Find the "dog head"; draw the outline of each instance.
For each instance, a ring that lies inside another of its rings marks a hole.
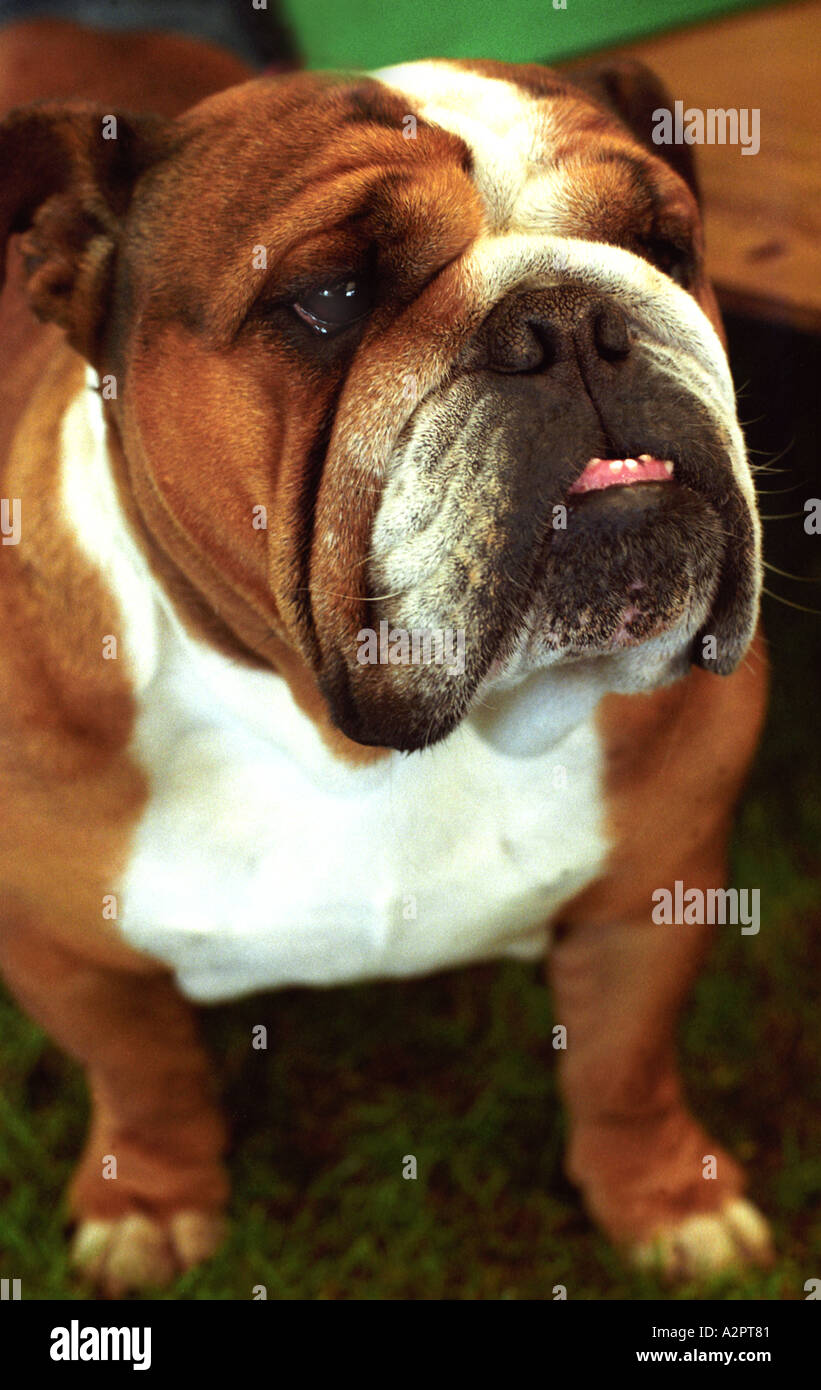
[[[276,666],[285,651],[310,670],[339,729],[358,742],[412,750],[446,736],[490,687],[547,667],[586,662],[608,690],[645,690],[684,674],[691,662],[726,675],[741,661],[757,622],[761,532],[714,297],[705,276],[700,218],[686,150],[673,168],[649,141],[651,111],[664,97],[644,70],[626,65],[569,78],[539,66],[440,61],[408,64],[363,77],[304,73],[250,82],[207,99],[174,122],[126,117],[82,107],[29,109],[11,116],[0,133],[5,230],[21,232],[29,300],[40,317],[54,320],[115,389],[106,407],[123,463],[120,482],[145,541],[256,658]],[[462,633],[462,661],[405,660],[401,634]],[[389,657],[362,661],[364,633],[384,631],[394,643]]]

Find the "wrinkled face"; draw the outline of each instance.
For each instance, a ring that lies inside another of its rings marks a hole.
[[[310,666],[340,729],[358,742],[413,749],[447,735],[492,686],[557,663],[589,663],[613,690],[645,690],[684,673],[692,661],[726,675],[739,663],[755,628],[760,530],[712,295],[705,281],[697,206],[685,182],[599,105],[544,68],[438,62],[407,65],[358,81],[307,75],[249,84],[208,100],[177,123],[170,151],[138,183],[127,219],[101,364],[124,381],[114,410],[138,507],[165,550],[244,640],[265,656],[284,642]],[[447,661],[437,640],[414,644],[413,634],[452,634]],[[362,639],[365,631],[383,635],[375,665]]]

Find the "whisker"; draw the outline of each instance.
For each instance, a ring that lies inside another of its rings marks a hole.
[[[795,445],[795,436],[793,439],[769,459],[769,464],[774,464],[778,463],[786,457],[793,449]],[[770,452],[767,450],[758,450],[748,446],[747,453],[765,456]]]
[[[821,583],[821,577],[795,575],[783,570],[769,562],[763,561],[764,568],[783,577],[796,582]]]
[[[762,590],[769,598],[791,608],[817,616],[821,616],[821,610],[808,607],[788,600],[768,589],[764,586]]]

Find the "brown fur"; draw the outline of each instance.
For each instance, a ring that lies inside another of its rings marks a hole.
[[[557,1015],[575,1041],[562,1055],[560,1081],[572,1121],[567,1170],[583,1190],[591,1213],[617,1240],[624,1241],[661,1222],[716,1208],[745,1186],[740,1168],[692,1119],[682,1098],[675,1052],[675,1029],[679,1011],[715,932],[713,926],[656,926],[648,918],[653,892],[683,880],[686,888],[721,888],[727,879],[726,847],[732,810],[758,738],[765,711],[766,656],[760,633],[738,671],[726,680],[694,669],[684,681],[651,695],[608,696],[597,714],[605,743],[608,821],[615,843],[605,875],[567,909],[549,963]],[[704,1182],[701,1164],[706,1153],[718,1157],[716,1180]]]

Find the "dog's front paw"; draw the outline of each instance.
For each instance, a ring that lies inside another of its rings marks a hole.
[[[128,1294],[166,1285],[180,1274],[200,1263],[214,1253],[224,1238],[226,1227],[225,1219],[217,1213],[197,1211],[180,1211],[164,1219],[134,1212],[110,1219],[92,1218],[79,1221],[71,1247],[71,1264],[106,1298],[120,1298]]]
[[[632,1246],[629,1253],[632,1264],[660,1273],[666,1278],[682,1281],[749,1266],[769,1267],[774,1258],[771,1234],[767,1223],[756,1207],[743,1198],[733,1197],[717,1211],[693,1214],[676,1223],[660,1227],[653,1238]]]

